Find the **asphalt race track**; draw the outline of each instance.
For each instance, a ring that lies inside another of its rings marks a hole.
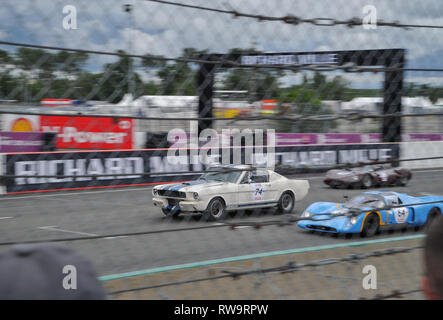
[[[174,219],[165,218],[160,210],[152,205],[151,187],[119,188],[65,192],[43,193],[20,195],[8,195],[0,197],[0,243],[21,241],[85,237],[99,235],[116,235],[125,233],[208,226],[216,223],[200,221],[199,215],[181,217]],[[99,275],[106,275],[116,273],[250,254],[362,240],[359,236],[349,239],[307,232],[294,225],[288,226],[266,226],[259,229],[244,227],[235,230],[225,227],[156,233],[152,234],[87,240],[59,242],[63,245],[68,245],[90,258],[98,270]],[[409,193],[414,195],[442,195],[443,170],[414,171],[414,176],[406,187],[392,187],[383,189]],[[363,190],[333,190],[322,183],[322,176],[309,176],[310,192],[306,198],[297,204],[293,214],[297,216],[311,203],[317,201],[343,201],[343,195],[352,195]],[[266,212],[240,213],[227,219],[228,222],[280,220],[285,217],[273,214],[273,209]],[[382,233],[374,238],[378,239],[417,234],[416,230],[408,230],[404,232]],[[9,245],[0,245],[0,252],[7,249]]]

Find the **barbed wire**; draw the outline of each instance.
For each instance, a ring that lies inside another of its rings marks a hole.
[[[287,273],[299,271],[306,268],[320,267],[340,263],[355,263],[362,260],[374,257],[380,257],[410,252],[418,249],[422,249],[425,247],[421,245],[420,246],[391,248],[371,251],[366,253],[355,253],[339,258],[332,258],[317,260],[299,264],[293,261],[274,267],[250,269],[252,270],[238,271],[222,270],[222,275],[210,276],[192,279],[162,283],[154,285],[144,286],[119,290],[108,292],[108,294],[113,295],[130,292],[140,291],[180,285],[205,281],[222,279],[223,278],[232,278],[235,280],[241,277],[255,274],[276,273]],[[377,299],[382,299],[394,297],[401,294],[399,292],[395,292],[397,293],[384,296],[376,296]],[[409,293],[407,290],[404,294]]]
[[[415,288],[417,289],[407,290],[403,291],[397,290],[392,291],[392,293],[384,295],[377,294],[372,298],[369,300],[383,300],[391,298],[401,298],[406,295],[414,293],[422,292],[423,290],[420,288]],[[364,300],[363,297],[362,300]]]
[[[320,64],[303,64],[295,66],[291,65],[267,64],[243,64],[226,58],[231,56],[231,54],[217,54],[222,59],[199,59],[179,57],[173,58],[169,58],[161,56],[141,55],[118,52],[103,51],[52,46],[6,41],[0,41],[0,45],[14,46],[32,48],[63,51],[84,53],[134,58],[165,61],[171,61],[187,63],[206,64],[217,65],[221,67],[242,68],[250,68],[255,69],[259,68],[285,70],[294,72],[305,71],[316,71],[320,72],[327,71],[364,72],[376,73],[387,72],[405,71],[416,72],[443,72],[443,67],[435,68],[411,68],[399,66],[390,66],[372,67],[358,66],[351,62],[346,63],[342,65]],[[210,54],[204,54],[201,56],[214,56]]]
[[[400,112],[383,114],[359,113],[352,113],[333,115],[329,114],[317,115],[297,115],[292,117],[282,116],[268,116],[262,115],[258,116],[214,117],[154,117],[125,115],[103,114],[94,114],[84,113],[80,111],[73,113],[62,113],[36,112],[9,110],[2,109],[4,110],[0,110],[0,114],[8,114],[12,113],[20,115],[56,116],[71,117],[79,117],[102,118],[104,117],[114,119],[154,120],[163,120],[170,121],[175,120],[192,121],[213,120],[230,121],[234,122],[239,121],[248,121],[269,120],[294,122],[301,121],[326,121],[341,120],[356,121],[366,119],[404,118],[409,117],[418,117],[443,116],[443,112],[425,113],[398,113]]]
[[[344,25],[350,28],[358,26],[366,25],[361,18],[357,17],[341,20],[330,18],[303,18],[293,15],[287,15],[278,17],[240,12],[231,8],[230,10],[207,7],[162,0],[144,0],[146,1],[187,8],[232,15],[236,18],[241,17],[254,19],[260,21],[272,21],[281,22],[292,25],[297,25],[305,23],[317,26],[327,27],[330,26]],[[424,28],[443,29],[443,26],[439,25],[411,24],[407,24],[396,21],[385,21],[377,18],[376,25],[379,26],[402,28],[406,30],[413,28]]]

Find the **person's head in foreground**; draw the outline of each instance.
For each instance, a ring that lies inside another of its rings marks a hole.
[[[424,293],[427,298],[432,300],[439,299],[443,299],[443,217],[440,215],[434,219],[427,233],[427,236],[425,242],[424,260],[425,264],[425,275],[422,280],[422,286]]]
[[[39,299],[54,300],[64,300],[105,299],[106,297],[103,287],[99,281],[92,265],[87,259],[68,248],[62,246],[51,244],[31,244],[27,245],[17,245],[0,254],[0,300],[13,299],[18,299],[35,300]]]

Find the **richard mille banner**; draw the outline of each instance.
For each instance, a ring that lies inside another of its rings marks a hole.
[[[164,182],[185,181],[196,179],[199,175],[185,171],[199,171],[207,169],[209,165],[197,163],[191,160],[191,153],[188,148],[184,161],[171,161],[170,156],[167,149],[146,149],[130,151],[60,152],[38,153],[5,154],[5,173],[7,178],[2,180],[7,193],[29,192],[55,190],[73,190],[78,189],[133,185],[144,185]],[[339,164],[365,162],[376,160],[384,161],[394,158],[398,159],[399,149],[397,144],[349,144],[345,145],[297,146],[275,147],[275,161],[274,165],[277,172],[280,165],[302,170],[312,168],[323,171],[329,166]],[[161,175],[166,172],[174,172],[173,174]],[[212,163],[217,163],[217,159],[213,158]],[[223,152],[215,152],[219,157]],[[259,166],[267,166],[262,162]],[[260,158],[265,158],[262,153]]]

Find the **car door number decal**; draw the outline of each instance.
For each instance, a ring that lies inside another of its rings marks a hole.
[[[381,181],[388,181],[388,174],[385,172],[381,172],[378,174],[381,179]]]
[[[260,201],[264,200],[264,186],[261,184],[253,184],[251,185],[252,191],[252,196],[254,201]]]
[[[396,223],[405,223],[408,217],[409,213],[408,209],[404,207],[400,207],[402,208],[397,208],[393,209],[394,213],[394,216]]]

